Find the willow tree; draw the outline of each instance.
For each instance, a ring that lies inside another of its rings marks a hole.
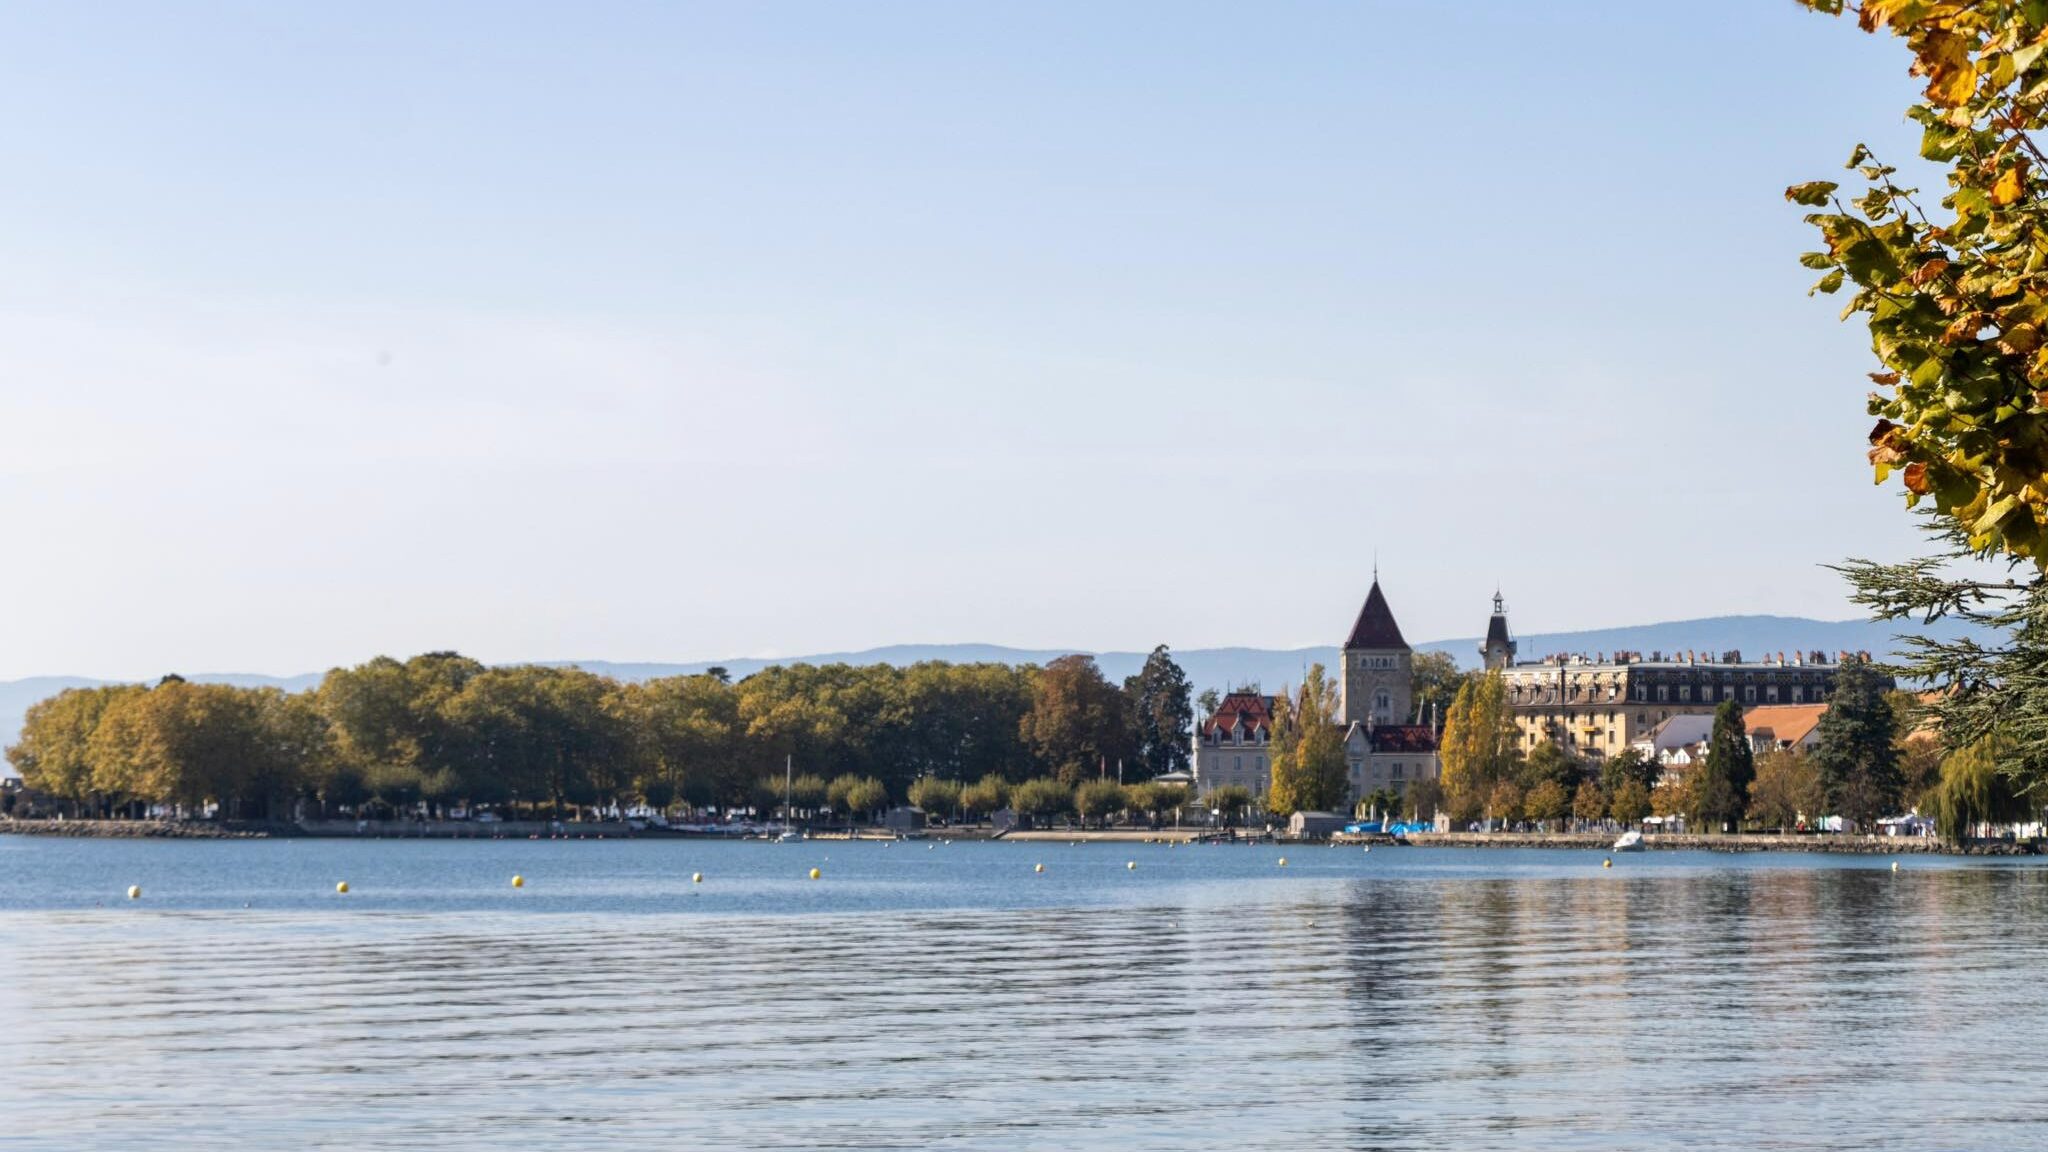
[[[1933,710],[1951,753],[1996,737],[2000,770],[2024,793],[2048,780],[2048,400],[2048,199],[2044,199],[2042,130],[2048,127],[2048,7],[2037,0],[1800,0],[1811,10],[1834,15],[1853,10],[1863,31],[1900,38],[1925,91],[1905,114],[1921,128],[1919,155],[1942,173],[1943,187],[1931,196],[1905,185],[1898,168],[1859,143],[1848,156],[1849,183],[1815,180],[1786,189],[1789,200],[1818,209],[1807,217],[1824,242],[1801,262],[1823,273],[1813,291],[1850,293],[1841,316],[1866,324],[1875,356],[1868,457],[1877,483],[1897,483],[1907,506],[1925,514],[1940,553],[1898,566],[1855,561],[1844,566],[1858,600],[1881,619],[1957,618],[2010,636],[1998,645],[1908,637],[1907,657],[1894,671],[1948,688]],[[1957,579],[1950,562],[1971,557],[2003,562],[2005,577]]]

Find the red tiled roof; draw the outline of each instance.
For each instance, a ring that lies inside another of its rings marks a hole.
[[[1429,725],[1380,725],[1372,729],[1371,738],[1375,752],[1403,752],[1424,753],[1436,750],[1437,743],[1434,730]]]
[[[1344,649],[1408,649],[1378,583],[1375,579],[1359,615],[1349,636],[1343,645]]]
[[[1201,729],[1203,736],[1211,735],[1220,730],[1228,730],[1240,720],[1248,733],[1270,725],[1273,697],[1247,691],[1231,692],[1220,703],[1215,713],[1204,722]]]

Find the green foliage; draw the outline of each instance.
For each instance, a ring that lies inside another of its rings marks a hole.
[[[1460,671],[1454,658],[1444,652],[1415,652],[1411,662],[1411,694],[1414,704],[1426,724],[1433,718],[1439,723],[1446,718],[1460,688],[1477,674]]]
[[[1561,820],[1571,812],[1573,795],[1562,782],[1554,778],[1543,780],[1528,790],[1523,805],[1523,811],[1529,819],[1545,822]]]
[[[1818,767],[1810,758],[1794,750],[1779,749],[1767,753],[1757,762],[1755,779],[1750,791],[1747,815],[1751,821],[1763,827],[1783,830],[1794,826],[1802,818],[1811,820],[1819,816],[1825,805],[1825,795]]]
[[[800,809],[814,810],[827,805],[829,785],[824,777],[806,773],[788,781],[787,789],[791,803]]]
[[[1353,816],[1359,819],[1369,819],[1376,815],[1385,818],[1391,818],[1400,812],[1402,801],[1402,795],[1393,789],[1384,787],[1360,797],[1352,807]]]
[[[1433,778],[1425,778],[1410,782],[1402,792],[1400,810],[1408,819],[1432,820],[1443,805],[1444,795],[1440,782]]]
[[[826,787],[826,800],[829,807],[836,812],[857,819],[874,815],[888,804],[889,797],[886,786],[875,777],[846,774],[832,779]]]
[[[1623,779],[1613,792],[1609,807],[1609,815],[1618,822],[1625,824],[1634,824],[1652,814],[1650,788],[1635,777],[1631,776]]]
[[[1847,162],[1865,189],[1845,203],[1834,182],[1813,180],[1785,192],[1794,203],[1824,209],[1805,218],[1819,230],[1826,250],[1802,256],[1802,263],[1824,272],[1813,291],[1829,293],[1854,285],[1842,316],[1863,315],[1882,371],[1875,372],[1869,459],[1880,484],[1897,471],[1910,507],[1925,501],[1979,554],[2004,553],[2037,566],[2048,563],[2048,347],[2048,203],[2041,195],[2042,156],[2033,139],[2048,123],[2047,9],[2036,0],[1865,0],[1857,11],[1864,31],[1888,30],[1904,40],[1927,87],[1906,115],[1922,127],[1921,157],[1946,167],[1946,190],[1935,212],[1895,180],[1898,172],[1858,144]],[[1811,9],[1839,14],[1841,0],[1802,0]]]
[[[1141,786],[1145,790],[1143,803],[1139,805],[1135,799],[1133,805],[1157,818],[1164,819],[1189,804],[1192,793],[1187,784],[1151,782]]]
[[[1702,831],[1741,820],[1748,807],[1750,787],[1755,775],[1753,753],[1747,737],[1741,705],[1729,698],[1717,707],[1704,761],[1696,768],[1688,817]]]
[[[2016,791],[2010,776],[2000,770],[1998,741],[1986,738],[1944,759],[1939,780],[1930,796],[1930,809],[1940,834],[1951,842],[1960,842],[1972,837],[1976,825],[1997,822],[2017,822],[2031,820],[2039,806],[2038,802]]]
[[[1074,804],[1074,789],[1056,778],[1040,777],[1024,781],[1011,789],[1010,804],[1015,811],[1038,820],[1042,820],[1073,811]]]
[[[1140,672],[1126,680],[1124,687],[1133,724],[1137,765],[1150,777],[1185,770],[1189,767],[1194,716],[1189,680],[1163,644],[1151,651]]]
[[[960,808],[962,788],[959,782],[933,776],[926,776],[920,778],[911,785],[907,795],[909,802],[929,814],[940,815],[950,815]]]
[[[1208,792],[1203,801],[1214,811],[1221,813],[1226,824],[1240,820],[1249,809],[1254,799],[1250,790],[1240,785],[1226,785]]]
[[[1629,747],[1601,761],[1599,777],[1602,789],[1610,796],[1617,796],[1625,782],[1633,781],[1641,787],[1645,794],[1654,786],[1662,767],[1633,747]]]
[[[1298,811],[1344,811],[1350,792],[1348,766],[1338,725],[1337,685],[1328,679],[1321,664],[1313,665],[1297,691],[1276,696],[1269,744],[1271,772],[1267,809],[1278,817],[1287,817]]]
[[[1075,790],[1073,796],[1074,807],[1084,822],[1091,820],[1102,822],[1108,817],[1124,810],[1128,803],[1125,788],[1113,780],[1097,779],[1083,782]]]
[[[962,807],[968,812],[986,816],[1004,807],[1009,798],[1010,786],[1000,775],[988,774],[977,782],[963,788],[960,799]]]
[[[1518,783],[1531,792],[1545,783],[1555,783],[1567,796],[1584,774],[1581,763],[1553,741],[1546,740],[1531,750],[1515,774]]]
[[[1875,820],[1896,810],[1903,794],[1895,736],[1895,715],[1884,697],[1890,686],[1868,661],[1852,658],[1841,665],[1828,708],[1818,724],[1818,742],[1813,755],[1830,809],[1868,831]]]

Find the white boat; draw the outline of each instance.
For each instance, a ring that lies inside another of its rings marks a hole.
[[[1620,836],[1611,847],[1613,852],[1638,852],[1646,850],[1646,846],[1641,832],[1637,830],[1629,830]]]
[[[785,843],[802,841],[806,838],[804,834],[791,828],[789,821],[791,802],[793,774],[793,757],[786,756],[785,803],[783,811],[784,819],[782,832],[775,838],[777,842]]]

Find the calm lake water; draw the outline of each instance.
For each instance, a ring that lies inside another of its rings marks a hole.
[[[2025,862],[1861,858],[1654,853],[1614,858],[1576,852],[1104,845],[623,842],[126,842],[0,837],[0,1147],[13,1148],[778,1148],[2023,1148],[2048,1146],[2048,871]]]

